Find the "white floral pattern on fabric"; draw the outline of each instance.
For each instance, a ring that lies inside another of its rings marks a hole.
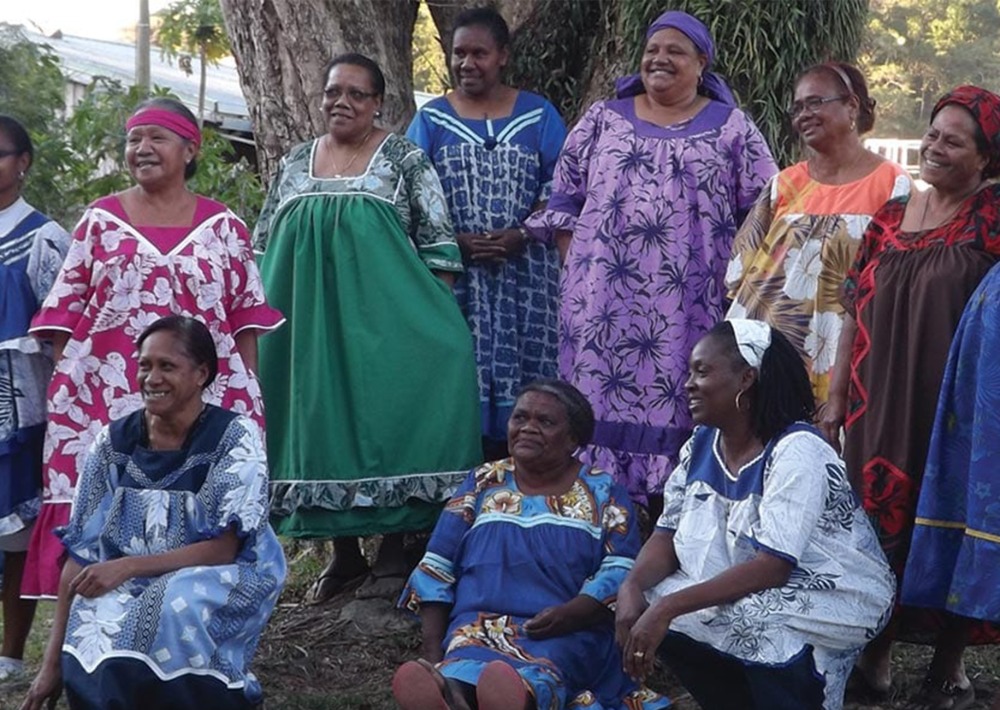
[[[844,684],[858,652],[884,627],[892,606],[895,583],[875,535],[848,482],[842,461],[812,428],[798,423],[768,445],[760,457],[743,466],[734,480],[723,467],[718,449],[718,430],[700,426],[681,452],[681,462],[664,487],[664,509],[656,527],[672,531],[680,569],[646,592],[650,602],[709,579],[765,551],[795,565],[788,583],[746,596],[732,603],[715,606],[678,617],[670,628],[744,662],[782,665],[811,645],[818,672],[825,675],[828,710],[842,707]]]
[[[186,449],[179,452],[156,452],[146,449],[139,438],[141,411],[102,429],[95,440],[82,473],[69,525],[59,533],[69,554],[83,565],[129,556],[156,554],[215,537],[233,523],[242,544],[233,564],[184,568],[158,577],[129,579],[119,588],[94,599],[73,598],[63,651],[76,659],[86,674],[97,674],[105,659],[130,659],[149,667],[160,679],[206,674],[221,681],[220,689],[242,688],[250,700],[259,696],[259,686],[246,666],[283,585],[286,567],[280,544],[266,521],[267,470],[263,446],[256,426],[250,420],[210,406],[197,425]],[[99,682],[90,692],[100,693]]]

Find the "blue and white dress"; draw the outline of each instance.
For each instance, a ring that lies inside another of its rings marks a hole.
[[[73,598],[62,653],[63,680],[74,708],[132,707],[155,708],[181,707],[248,708],[260,703],[261,687],[249,668],[261,633],[277,601],[287,571],[283,551],[268,522],[266,460],[257,425],[237,414],[208,404],[181,450],[165,451],[147,449],[143,409],[111,423],[98,434],[80,477],[69,525],[58,532],[70,556],[83,565],[137,555],[154,555],[216,537],[233,526],[242,543],[235,562],[227,565],[188,567],[153,578],[134,578],[98,598]]]
[[[22,197],[0,212],[0,539],[24,533],[38,515],[41,503],[40,494],[42,447],[46,414],[46,388],[52,373],[51,352],[27,334],[31,318],[52,287],[66,254],[70,241],[69,234],[56,223],[30,206]],[[15,546],[24,551],[27,539]]]
[[[499,659],[511,665],[528,685],[539,709],[584,708],[591,710],[657,710],[670,706],[666,698],[638,686],[623,673],[620,652],[610,623],[547,639],[530,639],[522,627],[524,622],[545,609],[584,594],[611,607],[639,548],[638,524],[628,494],[609,474],[583,465],[571,489],[561,496],[525,495],[518,488],[511,459],[486,464],[472,471],[446,506],[430,540],[425,556],[411,575],[399,603],[416,613],[423,603],[444,603],[451,607],[442,663],[437,667],[444,676],[475,685],[485,665]]]
[[[752,560],[761,549],[796,565],[786,585],[750,594],[735,602],[711,607],[675,618],[670,633],[679,633],[744,663],[783,667],[797,661],[811,647],[816,670],[824,679],[826,709],[841,709],[847,677],[860,650],[886,625],[894,597],[895,581],[873,531],[847,479],[844,464],[814,428],[805,424],[794,424],[766,445],[762,453],[731,476],[723,462],[718,429],[699,426],[682,449],[680,462],[665,486],[663,511],[656,528],[673,532],[679,569],[646,593],[650,602],[715,577],[734,566]]]
[[[548,199],[555,165],[567,131],[556,109],[541,96],[520,90],[510,116],[497,119],[469,119],[460,117],[444,96],[428,103],[417,113],[406,135],[429,155],[440,178],[456,233],[477,233],[519,227],[535,206]],[[506,426],[518,389],[536,378],[556,376],[558,351],[557,330],[560,262],[554,246],[531,240],[521,256],[501,264],[467,264],[454,289],[474,337],[484,436],[494,440],[506,440]]]

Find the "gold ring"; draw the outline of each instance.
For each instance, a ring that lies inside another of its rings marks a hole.
[[[634,651],[633,655],[638,658],[644,658],[644,654],[645,655],[643,651]]]

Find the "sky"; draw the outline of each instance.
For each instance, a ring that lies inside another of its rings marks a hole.
[[[0,4],[0,22],[26,25],[32,30],[36,24],[45,35],[60,30],[64,33],[99,39],[116,40],[121,39],[123,30],[133,29],[139,18],[139,0],[3,0]],[[151,14],[170,5],[170,0],[148,0]]]

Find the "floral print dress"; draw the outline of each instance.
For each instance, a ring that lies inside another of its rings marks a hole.
[[[400,605],[416,613],[422,603],[450,604],[449,626],[444,643],[444,659],[438,667],[444,676],[474,685],[485,665],[499,659],[513,666],[529,687],[539,709],[584,708],[591,710],[657,710],[670,706],[665,698],[632,682],[622,671],[622,661],[610,623],[546,639],[531,639],[523,629],[524,622],[543,610],[584,594],[613,608],[619,586],[632,566],[640,545],[636,515],[625,490],[606,473],[583,465],[570,490],[559,496],[526,495],[519,490],[512,458],[483,465],[471,473],[446,506],[423,556],[401,597]]]
[[[74,232],[68,255],[53,287],[31,325],[31,333],[64,332],[69,338],[48,389],[49,420],[44,447],[43,509],[33,533],[22,590],[26,596],[53,597],[57,594],[62,547],[51,531],[67,523],[77,478],[92,442],[106,424],[141,407],[141,396],[137,389],[136,337],[155,320],[173,314],[195,317],[205,323],[215,340],[219,361],[219,375],[205,393],[206,400],[252,418],[263,431],[263,404],[257,379],[247,369],[236,347],[235,335],[246,329],[271,330],[284,322],[281,314],[267,305],[245,224],[222,204],[199,196],[192,227],[150,227],[132,224],[115,195],[98,200],[88,208]]]
[[[159,576],[131,578],[109,592],[93,598],[73,597],[62,652],[63,679],[73,707],[99,708],[126,707],[161,708],[208,707],[232,710],[260,707],[261,687],[249,667],[260,636],[280,594],[287,569],[281,545],[267,522],[267,465],[259,429],[251,420],[217,407],[207,405],[180,451],[150,450],[141,409],[101,430],[85,462],[69,525],[58,533],[68,554],[83,566],[131,556],[159,554],[221,535],[231,527],[242,541],[232,564],[186,567]]]
[[[795,565],[785,585],[749,594],[739,600],[679,616],[671,622],[671,633],[679,633],[744,663],[781,667],[811,649],[816,670],[824,678],[825,710],[840,710],[847,679],[859,651],[886,625],[892,605],[895,581],[873,531],[848,482],[843,463],[812,426],[797,423],[770,442],[761,453],[733,475],[722,462],[718,429],[700,426],[683,449],[680,465],[666,484],[663,512],[656,529],[672,532],[679,569],[646,593],[649,602],[711,579],[764,551]]]
[[[667,128],[637,118],[633,98],[596,102],[571,130],[555,172],[552,195],[545,210],[535,213],[526,223],[536,234],[550,237],[558,230],[571,230],[572,238],[561,276],[559,328],[559,373],[588,397],[597,419],[593,443],[584,454],[585,460],[613,474],[627,488],[634,501],[644,504],[650,494],[658,497],[693,426],[684,389],[690,352],[709,328],[722,319],[726,309],[724,277],[735,233],[766,183],[778,171],[767,144],[749,117],[738,109],[713,101],[688,121]]]

